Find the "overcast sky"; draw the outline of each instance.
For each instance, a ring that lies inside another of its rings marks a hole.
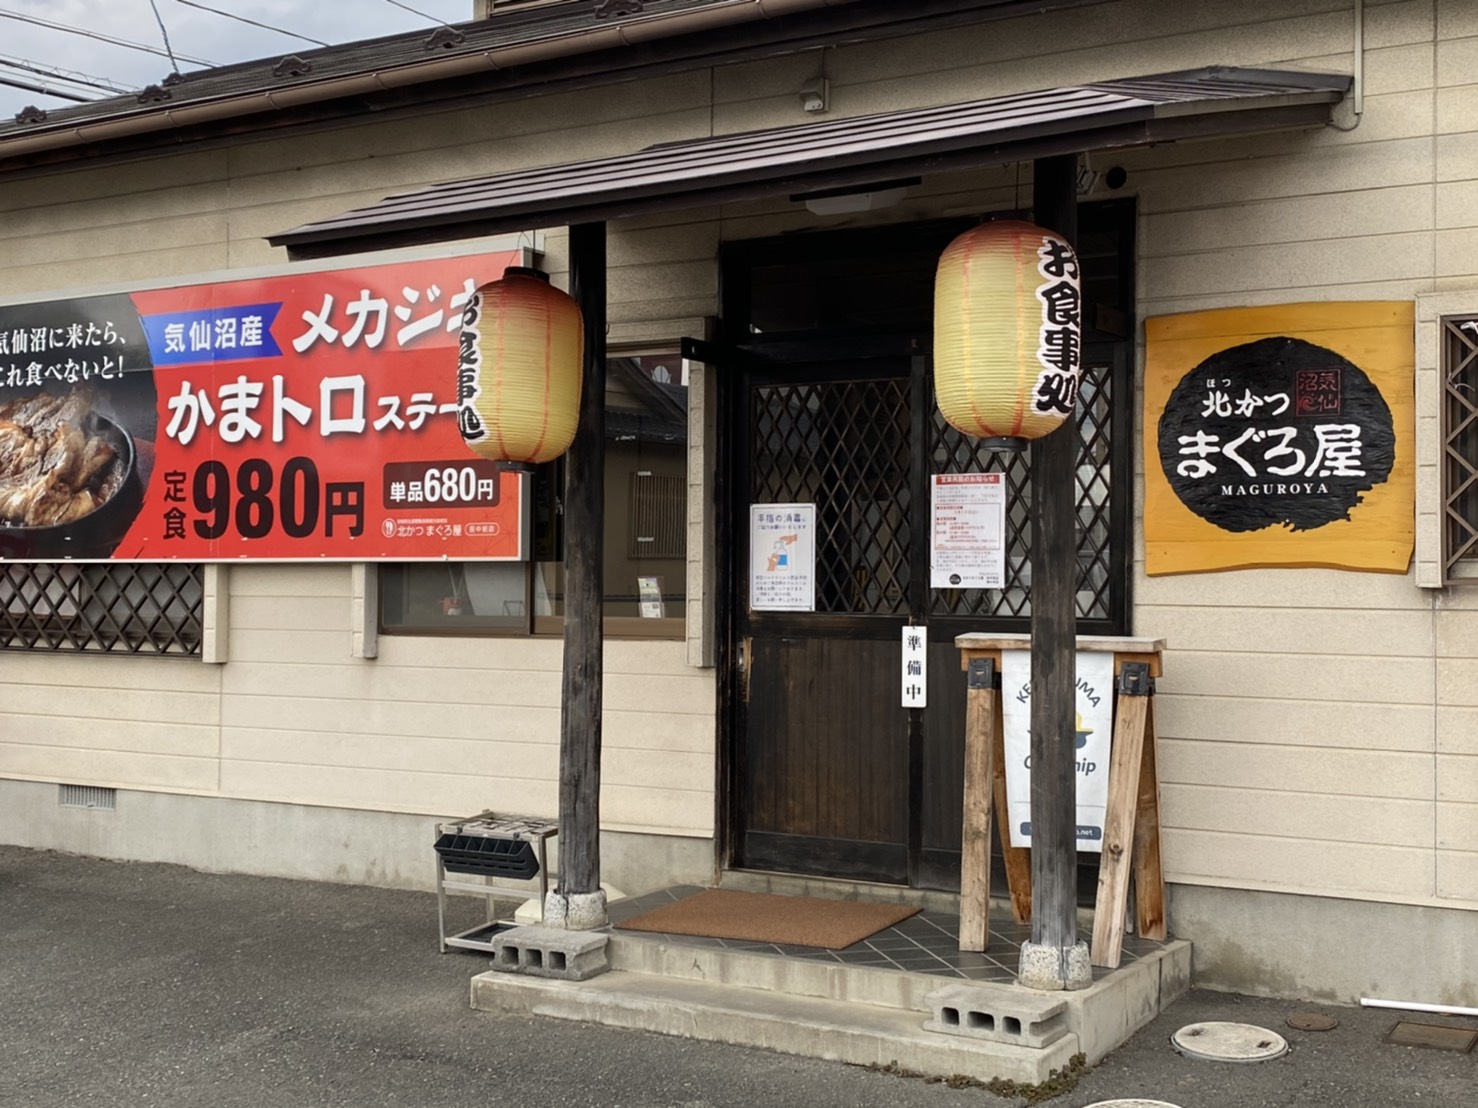
[[[30,83],[87,95],[106,95],[105,90],[74,86],[15,66],[19,65],[67,71],[74,75],[135,90],[160,81],[171,71],[155,12],[156,5],[182,72],[202,68],[201,61],[218,65],[314,49],[316,44],[256,27],[173,0],[0,0],[0,80]],[[405,0],[406,5],[434,18],[429,19],[384,0],[199,0],[199,4],[333,45],[419,29],[434,29],[437,19],[456,24],[472,17],[475,0]],[[63,108],[74,101],[0,84],[0,120],[8,121],[23,107],[32,103],[44,108]],[[132,43],[162,52],[157,54],[26,21],[34,19]]]

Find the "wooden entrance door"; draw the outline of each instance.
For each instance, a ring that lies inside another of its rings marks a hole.
[[[909,622],[916,509],[912,429],[920,382],[907,357],[781,364],[743,374],[744,425],[739,442],[748,444],[736,484],[742,521],[750,504],[793,503],[815,505],[815,612],[754,611],[749,602],[748,528],[735,528],[742,550],[737,562],[738,713],[744,750],[739,785],[740,865],[890,882],[905,882],[909,868],[911,742],[908,712],[900,706],[898,668],[901,628]]]
[[[723,631],[723,831],[729,865],[938,888],[958,887],[965,689],[953,636],[966,631],[1027,631],[1030,611],[1030,458],[987,450],[945,425],[934,403],[927,359],[935,262],[959,224],[915,224],[894,228],[789,236],[725,247],[723,343],[705,359],[720,367],[726,520],[717,569],[729,596]],[[1078,414],[1079,633],[1127,634],[1132,471],[1129,424],[1134,202],[1114,200],[1080,210],[1080,242],[1091,325],[1085,326],[1085,376]],[[930,474],[1002,470],[1008,488],[1006,586],[998,590],[929,588],[927,525]],[[814,503],[817,523],[815,612],[752,611],[749,601],[749,511],[753,503]],[[901,707],[901,635],[910,624],[927,626],[928,707]]]

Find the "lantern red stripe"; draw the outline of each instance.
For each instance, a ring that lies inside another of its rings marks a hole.
[[[971,325],[973,302],[967,298],[960,306],[961,313],[965,321],[963,344],[966,361],[973,359],[975,352],[972,340],[974,336],[974,329]],[[975,253],[979,240],[973,238],[966,241],[961,266],[965,287],[969,289]],[[972,392],[969,398],[971,415],[978,426],[987,427],[985,417],[979,407],[977,394]]]
[[[530,452],[530,458],[538,457],[542,453],[549,429],[549,416],[552,393],[553,351],[553,313],[545,303],[543,307],[544,332],[543,385],[539,433]]]
[[[1013,239],[1012,246],[1014,252],[1015,302],[1020,305],[1024,296],[1029,296],[1035,304],[1035,291],[1028,288],[1028,272],[1034,281],[1037,277],[1035,260],[1036,248],[1034,243],[1030,249],[1030,255],[1024,266],[1022,256],[1028,241],[1024,235],[1018,235]],[[1030,393],[1017,389],[1014,394],[1011,428],[1008,434],[1012,436],[1020,435],[1025,419],[1025,406]],[[1022,317],[1019,311],[1012,315],[1015,332],[1013,337],[1014,343],[1019,350],[1024,339],[1030,343],[1034,353],[1039,340],[1035,334],[1022,336]]]
[[[499,296],[495,298],[497,308],[497,325],[494,331],[496,338],[496,356],[494,360],[493,390],[496,398],[496,409],[502,411],[505,406],[504,392],[506,355],[506,340],[508,332],[507,319],[508,296]],[[509,449],[502,420],[494,422],[494,429],[500,455],[505,458],[509,456]]]

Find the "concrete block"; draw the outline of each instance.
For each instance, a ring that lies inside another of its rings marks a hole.
[[[1046,991],[1077,990],[1086,988],[1093,982],[1089,946],[1081,941],[1068,948],[1026,942],[1021,946],[1018,983],[1026,987]]]
[[[520,926],[544,923],[544,902],[538,897],[531,897],[525,901],[515,910],[513,921]],[[602,881],[600,888],[607,904],[626,899],[627,895],[619,889]]]
[[[539,926],[518,927],[493,937],[493,966],[496,971],[571,981],[582,981],[607,971],[610,967],[606,949],[608,938],[606,934]]]
[[[544,922],[553,928],[577,931],[593,931],[606,926],[608,921],[604,889],[592,892],[564,894],[556,887],[546,893],[544,905]]]
[[[925,1030],[981,1039],[1035,1049],[1044,1049],[1068,1033],[1065,1000],[1029,992],[960,984],[944,987],[926,995],[925,1002],[934,1012],[934,1017],[924,1023]]]

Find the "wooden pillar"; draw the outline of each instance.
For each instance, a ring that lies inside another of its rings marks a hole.
[[[569,227],[571,293],[584,315],[584,360],[578,430],[565,459],[566,473],[564,493],[565,576],[559,806],[559,871],[555,910],[545,914],[549,921],[574,928],[595,928],[607,923],[600,891],[599,827],[603,662],[602,606],[603,602],[605,337],[607,288],[605,223],[588,223]]]
[[[1069,954],[1076,945],[1075,716],[1076,583],[1078,574],[1074,500],[1077,441],[1076,420],[1072,419],[1031,445],[1032,532],[1031,553],[1031,664],[1032,944],[1038,948],[1037,971],[1050,967],[1052,951],[1059,951],[1057,988],[1080,987],[1088,982],[1071,981]],[[1034,222],[1076,244],[1076,155],[1037,159],[1034,166]],[[1043,986],[1041,979],[1028,982],[1024,957],[1023,982]]]

